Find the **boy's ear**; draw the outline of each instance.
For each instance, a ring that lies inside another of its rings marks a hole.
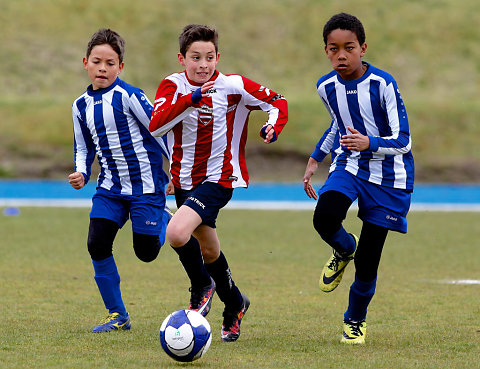
[[[119,72],[116,74],[119,75],[123,69],[124,65],[124,62],[123,62],[119,64]]]
[[[183,55],[181,55],[183,54],[179,52],[177,55],[178,60],[181,65],[185,67],[186,66],[185,63],[185,59]]]
[[[86,57],[83,58],[84,69],[87,70],[87,67],[88,61]]]
[[[361,52],[360,56],[363,57],[365,55],[367,47],[367,44],[365,43],[364,42],[361,46]]]

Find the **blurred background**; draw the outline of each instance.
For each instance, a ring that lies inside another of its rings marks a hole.
[[[290,120],[277,142],[267,146],[258,138],[258,131],[267,117],[263,112],[252,112],[247,149],[247,159],[252,181],[301,181],[308,157],[330,120],[316,92],[316,81],[331,69],[324,52],[322,28],[331,15],[343,11],[356,15],[364,23],[368,47],[365,60],[392,74],[397,81],[407,108],[413,140],[417,182],[480,183],[480,97],[480,27],[480,14],[477,0],[370,1],[330,0],[235,0],[225,1],[203,0],[75,0],[0,0],[0,178],[33,178],[64,179],[73,169],[73,137],[71,105],[90,83],[82,63],[89,37],[100,28],[107,27],[115,30],[126,39],[125,67],[120,78],[143,89],[152,102],[159,83],[166,75],[183,70],[177,60],[178,36],[184,26],[190,23],[208,24],[218,29],[221,58],[217,69],[226,74],[235,73],[244,75],[284,95],[289,102]],[[325,174],[328,162],[321,169]]]

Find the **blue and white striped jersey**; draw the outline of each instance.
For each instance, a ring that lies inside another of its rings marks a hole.
[[[97,186],[118,194],[135,195],[163,192],[169,179],[163,169],[162,153],[168,159],[168,153],[164,138],[156,138],[151,135],[148,128],[153,106],[143,91],[117,78],[109,88],[94,90],[89,86],[84,94],[75,100],[72,106],[72,111],[74,130],[74,143],[75,171],[83,173],[87,183],[91,174],[91,166],[96,154],[101,168]]]
[[[317,90],[332,119],[331,125],[320,139],[314,152],[311,156],[319,162],[329,153],[333,151],[330,172],[336,169],[345,169],[357,177],[379,185],[401,189],[412,190],[414,181],[414,162],[411,150],[412,141],[410,133],[406,109],[395,80],[391,75],[365,62],[368,68],[361,78],[349,81],[343,80],[337,72],[333,71],[319,79],[317,83]],[[370,137],[370,149],[361,152],[351,151],[339,145],[339,137],[351,133],[347,130],[348,126],[355,128],[362,134]]]

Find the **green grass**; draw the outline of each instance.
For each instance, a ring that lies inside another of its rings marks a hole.
[[[364,347],[346,347],[339,343],[341,324],[354,269],[350,265],[338,290],[328,294],[321,293],[317,285],[319,273],[330,252],[313,230],[310,211],[255,211],[223,210],[219,218],[218,232],[237,284],[251,299],[252,305],[242,324],[242,335],[238,342],[227,345],[219,340],[222,304],[216,297],[208,319],[213,329],[213,342],[205,357],[191,364],[175,363],[162,352],[158,339],[160,323],[168,313],[185,307],[189,298],[187,278],[173,251],[167,245],[153,263],[143,264],[135,258],[131,245],[131,231],[129,226],[119,232],[115,245],[115,254],[122,280],[122,293],[132,319],[132,331],[96,335],[89,332],[106,313],[94,283],[91,263],[85,246],[88,224],[88,209],[40,208],[21,208],[21,216],[3,217],[0,223],[1,244],[0,267],[0,355],[3,368],[214,368],[450,368],[477,368],[480,352],[479,285],[452,285],[441,282],[453,279],[480,279],[478,249],[480,213],[413,212],[409,216],[409,231],[407,235],[389,234],[380,267],[377,292],[369,308],[367,343]],[[352,211],[344,224],[350,231],[359,232],[360,222]]]
[[[125,0],[81,1],[53,0],[0,0],[0,22],[2,26],[2,46],[0,50],[0,84],[5,87],[0,93],[0,119],[3,125],[0,140],[0,176],[49,177],[57,164],[62,168],[72,167],[72,138],[71,104],[84,90],[89,83],[82,61],[88,39],[99,27],[111,27],[126,38],[125,68],[122,75],[125,80],[144,89],[152,101],[159,83],[168,74],[181,70],[177,60],[178,36],[183,26],[189,23],[211,24],[219,29],[221,56],[218,69],[225,73],[239,73],[284,94],[290,103],[290,121],[280,139],[270,150],[281,151],[295,150],[306,158],[329,123],[329,118],[315,91],[315,84],[319,77],[331,70],[323,49],[322,26],[332,14],[342,11],[352,12],[363,21],[366,31],[368,48],[365,59],[392,74],[397,80],[409,114],[418,179],[456,181],[456,176],[449,173],[439,176],[444,168],[462,168],[463,175],[457,180],[474,180],[480,177],[480,171],[465,168],[478,168],[480,150],[472,150],[480,133],[476,118],[480,112],[480,101],[477,97],[480,74],[480,50],[477,46],[480,35],[480,28],[471,26],[480,23],[477,0],[374,1],[280,0],[234,0],[230,1],[198,0],[193,7],[191,0],[147,0],[136,2]],[[266,116],[254,112],[250,132],[249,147],[264,147],[256,134]],[[49,165],[35,158],[51,157]],[[31,171],[20,162],[27,158]]]

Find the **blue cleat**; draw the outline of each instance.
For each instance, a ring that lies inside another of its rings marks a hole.
[[[116,312],[109,314],[106,318],[102,320],[101,324],[95,327],[92,332],[95,333],[107,332],[115,330],[130,330],[131,326],[129,317],[128,313],[125,315],[121,315]]]

